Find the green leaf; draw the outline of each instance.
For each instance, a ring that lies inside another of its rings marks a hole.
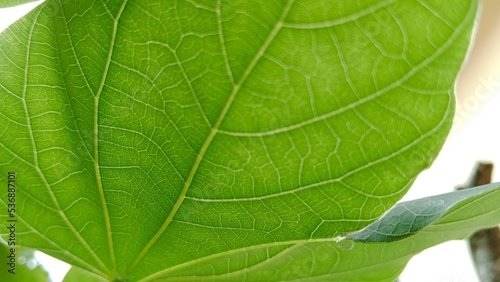
[[[33,247],[110,280],[135,281],[220,256],[247,258],[224,266],[244,272],[274,256],[295,258],[309,254],[306,242],[318,242],[317,249],[330,248],[333,238],[362,229],[384,213],[402,197],[420,171],[428,167],[437,154],[450,127],[454,108],[453,84],[468,47],[477,7],[477,1],[458,1],[452,5],[441,1],[194,1],[61,1],[53,0],[44,3],[0,35],[0,95],[2,99],[0,119],[0,180],[3,184],[9,171],[16,172],[16,218],[23,245]],[[294,277],[291,272],[312,273],[319,263],[312,261],[298,270],[282,270],[280,278]],[[7,210],[8,194],[2,189],[0,209]],[[207,274],[212,271],[209,265],[201,266]]]
[[[361,230],[347,235],[346,238],[351,239],[355,241],[371,243],[376,242],[388,242],[402,239],[412,235],[423,228],[431,224],[456,205],[471,202],[471,198],[485,194],[499,187],[497,183],[470,189],[463,190],[401,203],[397,204],[382,217]],[[496,208],[491,206],[488,210]]]
[[[0,8],[5,8],[15,6],[32,2],[39,1],[37,0],[2,0],[0,3]]]

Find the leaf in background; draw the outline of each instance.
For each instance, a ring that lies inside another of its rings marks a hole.
[[[476,12],[477,1],[458,1],[452,5],[439,1],[179,1],[49,1],[44,3],[0,35],[0,93],[2,100],[0,123],[1,181],[8,171],[17,171],[18,224],[23,243],[108,279],[133,281],[215,256],[239,254],[256,265],[275,255],[289,256],[297,251],[306,256],[305,242],[318,242],[319,249],[332,247],[332,238],[359,230],[385,212],[404,194],[420,171],[429,166],[437,154],[450,127],[454,109],[453,84],[468,46]],[[305,273],[313,271],[319,264],[311,262],[299,270]],[[7,195],[2,191],[0,209],[5,210]],[[252,265],[240,264],[229,267],[240,270]]]
[[[346,237],[355,241],[368,243],[381,242],[388,242],[402,239],[412,235],[426,226],[431,224],[455,206],[459,204],[463,204],[464,200],[470,201],[471,197],[484,194],[498,188],[499,184],[496,183],[471,189],[452,192],[446,194],[428,197],[420,199],[397,204],[382,217],[361,230],[348,235]]]

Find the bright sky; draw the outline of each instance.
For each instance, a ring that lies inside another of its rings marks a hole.
[[[494,174],[494,181],[499,181],[500,169],[500,152],[499,148],[500,132],[497,124],[500,118],[500,70],[496,69],[487,73],[468,78],[475,82],[472,94],[462,97],[457,106],[460,117],[460,124],[454,128],[438,158],[429,170],[423,172],[419,177],[405,199],[407,200],[452,191],[455,186],[466,182],[478,160],[491,161],[497,164]],[[425,251],[413,258],[399,279],[403,282],[425,281],[432,282],[473,282],[477,281],[465,242],[449,242]],[[37,258],[50,272],[54,282],[61,281],[69,267],[67,264],[60,262],[41,253],[37,253]],[[6,9],[0,9],[0,31],[35,6],[39,2]]]

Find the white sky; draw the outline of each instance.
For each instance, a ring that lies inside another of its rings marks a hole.
[[[452,191],[454,187],[467,181],[477,160],[491,161],[497,164],[494,174],[494,181],[498,181],[500,162],[500,152],[499,147],[500,133],[497,123],[500,119],[500,71],[496,70],[488,75],[481,75],[474,79],[478,81],[474,92],[457,103],[460,116],[460,125],[454,128],[439,156],[431,168],[421,174],[410,191],[405,197],[406,200]],[[402,282],[415,282],[419,281],[438,282],[473,282],[477,281],[465,242],[455,241],[431,248],[416,256],[410,262],[400,278]],[[38,252],[37,257],[50,272],[54,282],[61,281],[70,266]],[[0,9],[0,31],[35,6],[39,2],[6,9]]]

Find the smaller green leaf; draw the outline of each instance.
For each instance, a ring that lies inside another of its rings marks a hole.
[[[396,205],[383,216],[376,221],[361,230],[348,235],[345,239],[350,239],[361,242],[373,243],[376,242],[389,242],[403,239],[414,234],[418,231],[431,224],[459,203],[470,202],[472,198],[482,195],[494,189],[498,188],[499,184],[496,183],[477,187],[419,199],[400,203]]]
[[[4,8],[11,7],[15,6],[32,2],[35,2],[39,0],[1,0],[0,3],[0,8]]]

